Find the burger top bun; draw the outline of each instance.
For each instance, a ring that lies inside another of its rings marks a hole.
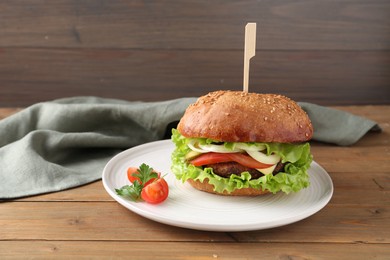
[[[313,134],[313,129],[310,119],[297,103],[286,97],[281,95],[249,93],[238,91],[215,91],[201,97],[193,104],[188,107],[180,121],[177,128],[180,133],[185,137],[198,138],[209,138],[217,141],[232,142],[272,142],[285,143],[304,142],[310,140]]]

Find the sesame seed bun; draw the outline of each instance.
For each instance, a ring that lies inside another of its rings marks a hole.
[[[282,95],[249,93],[238,91],[215,91],[201,97],[193,104],[188,107],[178,125],[178,130],[184,137],[203,138],[209,138],[217,141],[234,142],[276,142],[283,143],[304,142],[310,140],[313,134],[313,130],[311,122],[307,115],[296,102]]]

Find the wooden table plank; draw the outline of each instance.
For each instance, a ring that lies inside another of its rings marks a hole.
[[[26,201],[34,202],[32,201],[38,202],[53,201],[64,202],[68,201],[77,202],[107,202],[114,201],[110,195],[106,192],[104,188],[101,180],[92,183],[77,187],[61,191],[33,196],[17,199],[17,201],[21,201],[28,202]]]
[[[390,248],[384,244],[332,244],[304,243],[300,244],[282,243],[200,243],[154,242],[150,244],[135,242],[102,241],[96,242],[86,241],[5,241],[0,244],[0,258],[11,259],[18,259],[27,255],[31,258],[44,259],[119,259],[125,258],[134,259],[163,259],[172,260],[176,259],[199,260],[231,259],[232,260],[265,259],[352,259],[356,260],[361,259],[368,259],[387,260],[390,256]]]
[[[390,172],[390,165],[388,164],[390,152],[387,146],[365,147],[347,147],[327,146],[325,147],[312,147],[312,151],[315,161],[316,161],[329,172],[362,172],[366,171],[373,172]],[[371,161],[368,168],[367,161],[363,158],[366,158]]]
[[[308,218],[291,225],[281,227],[262,231],[244,232],[234,233],[234,237],[239,241],[246,242],[293,242],[297,243],[301,242],[332,243],[383,243],[388,244],[390,241],[389,205],[388,203],[380,208],[365,206],[353,206],[343,205],[337,206],[329,205],[324,209],[312,216]]]
[[[204,232],[178,228],[148,220],[129,211],[115,202],[16,202],[14,203],[2,203],[1,210],[8,213],[0,216],[0,227],[2,231],[0,235],[0,240],[112,240],[143,241],[231,241],[233,236],[235,240],[242,242],[289,242],[293,243],[304,242],[318,242],[355,243],[361,241],[365,243],[390,243],[390,224],[388,220],[390,216],[390,207],[389,203],[369,205],[330,205],[313,216],[291,225],[273,229],[248,232],[227,233],[211,232]]]
[[[191,1],[184,4],[180,1],[145,1],[139,0],[129,3],[125,1],[82,1],[60,0],[49,2],[42,0],[31,1],[25,0],[0,2],[0,9],[4,11],[2,15],[2,30],[0,30],[0,46],[68,47],[104,48],[185,49],[243,49],[244,27],[247,21],[259,23],[261,44],[257,44],[259,49],[299,49],[367,50],[389,49],[389,16],[390,8],[388,2],[379,0],[367,1],[363,0],[323,1],[319,0],[251,1],[211,1],[205,0]]]
[[[192,50],[185,51],[179,50],[143,50],[113,49],[100,50],[79,48],[75,49],[5,48],[0,51],[1,58],[0,69],[1,73],[0,107],[19,106],[27,106],[37,102],[72,96],[97,96],[130,100],[156,101],[190,96],[197,97],[214,90],[242,90],[242,63],[242,51],[228,50],[224,51]],[[305,101],[322,105],[381,104],[389,104],[389,94],[388,87],[390,83],[390,56],[388,50],[386,53],[373,51],[341,52],[296,50],[298,51],[261,51],[256,53],[257,59],[251,59],[251,69],[257,72],[251,74],[251,92],[284,94],[297,101]]]
[[[389,127],[390,121],[388,114],[390,111],[390,106],[378,106],[374,105],[358,106],[350,105],[352,106],[333,106],[334,109],[337,109],[345,111],[361,116],[369,118],[381,124],[387,124],[387,127]]]
[[[9,116],[13,114],[17,113],[17,112],[22,110],[22,108],[0,108],[0,120]]]
[[[114,240],[139,241],[232,241],[231,237],[224,233],[203,232],[194,230],[183,229],[161,224],[144,218],[131,212],[115,202],[20,202],[10,203],[4,202],[0,204],[1,212],[7,212],[0,215],[0,240],[93,240]]]
[[[389,141],[388,135],[390,131],[390,120],[388,115],[390,114],[390,106],[386,105],[367,105],[363,106],[332,106],[332,108],[345,111],[360,116],[362,116],[375,121],[382,127],[384,131],[379,135],[375,133],[370,133],[357,143],[359,146],[364,143],[369,139],[374,139],[379,140],[379,143],[375,143],[375,145],[382,144],[387,144],[386,141]],[[0,119],[4,118],[13,114],[23,109],[22,107],[0,107]]]

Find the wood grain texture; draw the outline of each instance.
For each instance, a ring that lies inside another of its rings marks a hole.
[[[143,241],[233,241],[226,233],[206,232],[177,228],[164,225],[146,219],[131,212],[115,202],[53,202],[49,203],[33,202],[18,202],[16,203],[2,203],[1,210],[8,213],[0,215],[0,223],[6,223],[6,225],[0,224],[2,231],[0,235],[0,241],[12,239],[21,240],[79,240],[83,241],[87,240],[104,241],[112,240]]]
[[[152,101],[203,95],[208,92],[221,89],[242,90],[242,63],[243,51],[161,50],[150,51],[138,50],[125,50],[55,49],[8,48],[0,50],[0,76],[1,80],[0,91],[0,106],[24,106],[43,101],[64,97],[85,95],[134,100]],[[373,104],[390,102],[390,52],[377,52],[283,51],[264,51],[256,54],[251,63],[250,91],[262,93],[275,93],[287,95],[295,100],[310,102],[326,105],[345,104]]]
[[[390,228],[390,223],[385,221],[390,218],[390,210],[389,201],[384,205],[371,205],[365,206],[357,204],[353,205],[344,204],[339,206],[331,204],[313,216],[290,225],[267,230],[231,233],[215,232],[204,232],[179,228],[157,223],[139,216],[123,207],[116,202],[52,202],[48,203],[36,202],[25,202],[5,203],[1,204],[1,210],[8,213],[0,215],[1,230],[0,240],[42,240],[119,241],[123,240],[132,241],[221,241],[255,242],[324,243],[357,243],[363,241],[367,243],[390,243],[390,238],[388,232]]]
[[[17,112],[22,110],[24,108],[0,108],[0,120],[10,116],[11,115],[17,113]]]
[[[14,0],[1,2],[0,37],[0,106],[26,106],[41,101],[70,96],[90,95],[148,101],[200,95],[218,89],[242,89],[244,27],[247,22],[258,22],[257,55],[251,62],[250,90],[254,92],[265,92],[282,93],[294,99],[328,105],[375,104],[390,104],[390,64],[389,60],[390,40],[390,2],[383,0],[366,1],[362,0],[324,1],[319,0],[247,1],[156,1],[115,1],[71,0],[43,1]]]
[[[120,242],[116,241],[93,242],[51,241],[22,241],[18,242],[10,241],[6,241],[0,244],[0,257],[7,259],[17,259],[25,257],[27,255],[35,259],[71,259],[75,258],[80,259],[120,259],[124,258],[137,259],[146,259],[177,260],[181,259],[196,260],[206,260],[225,259],[229,260],[276,259],[337,259],[341,256],[346,256],[342,259],[370,259],[387,260],[390,254],[390,250],[388,246],[384,244],[332,244],[321,245],[314,243],[301,244],[279,243],[240,243],[236,244],[230,243],[188,243],[166,242],[154,242],[153,248],[143,243],[127,241]]]
[[[2,1],[0,8],[3,12],[1,17],[0,46],[37,47],[129,48],[144,49],[214,49],[218,50],[243,49],[244,39],[244,27],[247,22],[258,22],[257,48],[264,50],[304,50],[369,50],[379,50],[388,49],[390,45],[389,30],[390,3],[385,0],[366,1],[362,0],[325,1],[317,0],[251,1],[209,1],[205,0],[195,1],[150,1],[138,0],[129,2],[117,0],[111,1],[105,0],[101,1],[87,0],[73,1],[69,0],[49,1],[40,0],[32,2],[27,0]]]

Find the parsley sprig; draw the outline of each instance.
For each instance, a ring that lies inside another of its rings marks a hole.
[[[116,193],[121,196],[128,198],[133,201],[139,201],[141,198],[141,192],[147,182],[152,179],[157,178],[158,178],[158,174],[149,166],[144,163],[138,168],[137,172],[133,173],[132,176],[137,178],[136,179],[132,185],[126,185],[122,187],[119,189],[115,189]]]

